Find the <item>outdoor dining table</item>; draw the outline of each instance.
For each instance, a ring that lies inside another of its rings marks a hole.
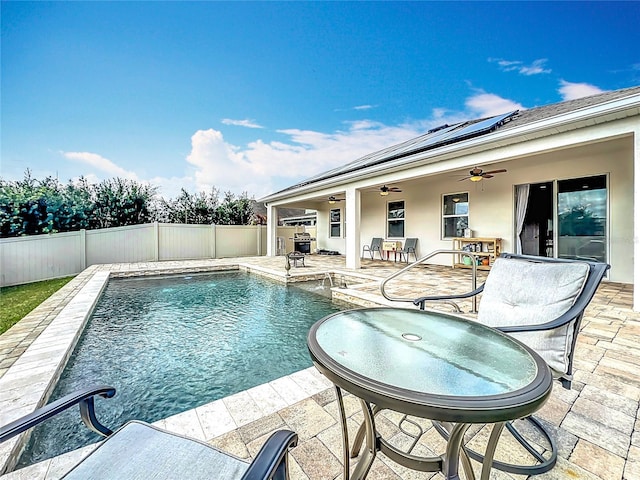
[[[487,444],[481,478],[488,478],[497,442],[504,422],[530,415],[541,407],[549,397],[552,387],[552,373],[544,360],[530,348],[505,334],[467,318],[436,312],[384,307],[342,311],[323,318],[312,326],[306,342],[315,367],[335,385],[342,429],[344,457],[344,479],[349,480],[349,445],[342,389],[358,397],[363,411],[366,446],[350,478],[361,479],[366,477],[378,451],[404,466],[423,471],[441,471],[447,479],[459,479],[458,464],[461,459],[467,477],[475,478],[470,463],[462,448],[465,433],[472,424],[483,423],[496,424]],[[441,456],[421,458],[400,451],[383,438],[376,429],[375,412],[385,409],[442,422],[449,432],[446,450]]]

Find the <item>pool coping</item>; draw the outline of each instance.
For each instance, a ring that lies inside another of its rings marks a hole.
[[[154,276],[239,270],[269,278],[282,283],[291,283],[321,279],[328,274],[366,283],[378,280],[369,276],[340,271],[302,272],[286,275],[269,268],[235,261],[221,264],[185,265],[155,265],[142,264],[137,268],[131,264],[107,264],[90,266],[60,290],[70,290],[66,304],[60,308],[50,322],[0,378],[0,425],[4,425],[46,404],[102,292],[111,278]],[[11,472],[14,468],[24,447],[28,441],[31,432],[26,432],[0,444],[0,475]],[[360,292],[345,288],[333,288],[332,292],[335,299],[360,306],[381,305],[378,298],[377,302]],[[311,367],[312,375],[318,383],[322,377]],[[322,383],[322,389],[330,388],[330,383]],[[283,380],[289,387],[293,385],[290,380]],[[294,395],[287,398],[287,402],[298,397]],[[221,425],[231,425],[225,418]],[[155,422],[162,426],[167,419]]]

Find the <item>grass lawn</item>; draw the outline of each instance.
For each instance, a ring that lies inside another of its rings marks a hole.
[[[32,283],[23,285],[0,288],[0,335],[20,320],[41,303],[67,283],[74,277],[73,276],[63,278]]]

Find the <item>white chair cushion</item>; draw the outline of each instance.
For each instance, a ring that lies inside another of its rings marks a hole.
[[[542,324],[558,318],[572,306],[584,287],[589,271],[589,265],[585,263],[538,263],[515,259],[497,258],[486,280],[478,313],[478,322],[494,327]],[[568,372],[569,353],[574,333],[574,322],[556,329],[538,332],[515,332],[510,334],[537,352],[559,376]]]
[[[249,467],[248,463],[220,451],[202,442],[159,429],[143,422],[131,421],[109,437],[95,450],[64,477],[66,479],[90,480],[123,479],[132,480],[217,479],[227,479],[240,478]]]

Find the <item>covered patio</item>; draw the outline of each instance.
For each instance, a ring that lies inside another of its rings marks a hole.
[[[575,364],[575,379],[570,391],[555,384],[551,398],[537,415],[557,428],[560,457],[554,470],[535,478],[622,479],[640,478],[640,423],[637,418],[640,401],[640,376],[637,372],[640,361],[640,314],[632,310],[633,287],[627,284],[604,282],[586,312],[578,340]],[[331,384],[312,367],[305,370],[157,422],[162,427],[204,440],[242,458],[253,456],[270,433],[281,428],[290,428],[300,435],[300,443],[291,453],[292,479],[341,479],[341,439],[335,395]],[[255,257],[215,260],[98,265],[90,267],[1,337],[0,383],[4,375],[10,377],[12,368],[28,348],[95,274],[121,276],[204,271],[222,268],[239,268],[284,282],[306,281],[334,283],[333,297],[360,306],[391,305],[379,293],[379,283],[406,264],[375,260],[363,260],[360,269],[346,268],[344,256],[309,255],[303,267],[291,268],[287,274],[284,257]],[[395,295],[410,298],[420,295],[464,291],[470,287],[470,272],[440,265],[416,267],[389,284],[389,291]],[[82,449],[3,476],[2,480],[58,478],[93,447]],[[400,479],[429,478],[435,475],[408,470],[379,455],[368,478]],[[432,454],[442,449],[443,441],[428,421],[418,420],[425,430],[416,447],[418,453]],[[399,445],[410,444],[411,438],[399,429],[394,413],[384,413],[380,423],[385,435]],[[346,396],[350,436],[363,418],[355,397]],[[508,441],[500,442],[496,458],[513,460],[514,450]],[[488,433],[481,429],[472,441],[482,445]],[[493,470],[492,478],[505,479],[517,477]],[[461,305],[468,312],[471,305]],[[411,304],[397,305],[412,308]]]

